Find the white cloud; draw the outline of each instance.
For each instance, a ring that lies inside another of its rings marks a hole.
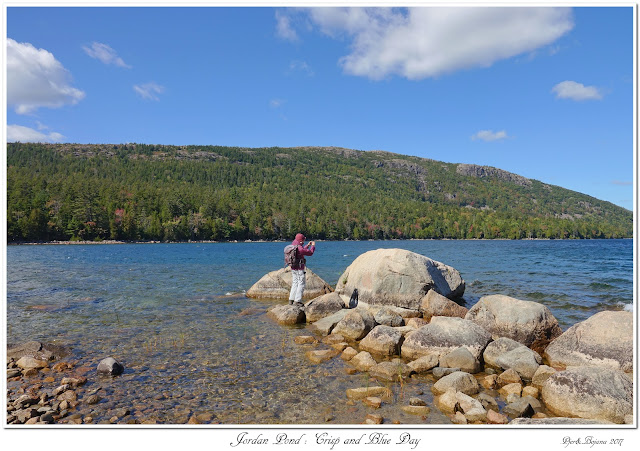
[[[289,68],[291,71],[295,71],[304,73],[309,76],[313,76],[314,72],[311,68],[305,61],[295,60],[290,62]]]
[[[475,134],[470,138],[473,140],[481,140],[487,142],[495,141],[504,139],[508,138],[506,131],[502,130],[503,131],[494,132],[491,130],[481,130]]]
[[[270,99],[269,106],[273,108],[278,108],[284,104],[286,100],[275,98],[271,100]]]
[[[91,57],[99,60],[105,64],[109,65],[110,64],[125,68],[131,68],[131,66],[126,64],[117,54],[116,51],[106,44],[96,42],[92,42],[91,47],[84,46],[82,47],[85,52]]]
[[[596,86],[586,86],[580,83],[573,81],[564,81],[554,86],[551,91],[556,94],[556,98],[576,100],[576,101],[589,100],[597,100],[602,99],[602,95]]]
[[[54,132],[47,134],[38,131],[28,127],[17,125],[7,125],[7,142],[61,142],[66,138],[58,133]]]
[[[70,72],[47,50],[35,48],[31,43],[19,43],[9,38],[7,42],[7,103],[15,108],[17,114],[30,114],[42,107],[55,108],[76,104],[86,96],[84,92],[71,86],[72,78]]]
[[[345,37],[351,39],[351,53],[341,58],[340,63],[346,73],[376,79],[396,75],[417,80],[476,67],[488,67],[498,61],[533,51],[552,43],[573,28],[572,11],[568,8],[534,7],[415,7],[406,9],[394,8],[308,8],[308,14],[311,20],[323,33],[335,38]],[[280,17],[279,23],[286,21]]]
[[[291,24],[291,17],[283,12],[278,10],[276,13],[276,34],[281,38],[290,41],[298,41],[299,39],[297,33]]]
[[[159,85],[154,82],[144,83],[146,84],[136,85],[133,86],[134,91],[142,98],[146,100],[152,100],[159,101],[158,94],[162,94],[165,90],[164,86]]]

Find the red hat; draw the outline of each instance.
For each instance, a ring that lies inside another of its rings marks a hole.
[[[303,242],[307,239],[306,238],[302,233],[297,233],[295,237],[295,240],[299,242]]]

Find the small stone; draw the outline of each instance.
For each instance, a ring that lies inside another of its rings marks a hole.
[[[27,356],[23,356],[16,362],[17,366],[21,368],[26,370],[35,368],[40,369],[48,366],[48,362],[45,360],[37,359],[33,357]]]
[[[69,384],[70,386],[75,388],[79,386],[83,385],[87,382],[87,378],[83,376],[77,378],[71,377],[66,377],[62,379],[61,384]]]
[[[423,416],[427,415],[431,412],[430,411],[429,407],[425,406],[418,406],[406,405],[401,407],[404,412],[410,414],[415,415],[419,415]]]
[[[207,412],[203,413],[200,413],[196,415],[197,420],[201,423],[211,423],[211,422],[214,418],[214,414]]]
[[[71,388],[70,387],[68,384],[64,384],[59,386],[52,391],[53,396],[57,396],[66,391]]]
[[[539,391],[536,387],[532,386],[527,386],[523,388],[522,393],[522,397],[529,396],[533,397],[534,398],[538,398],[539,392]]]
[[[358,400],[363,399],[367,397],[374,396],[383,396],[387,394],[389,390],[385,387],[381,386],[375,386],[371,387],[364,387],[352,389],[347,389],[346,392],[347,398],[352,399]]]
[[[25,370],[22,374],[23,376],[28,377],[32,377],[37,375],[39,371],[38,368],[32,368]]]
[[[459,411],[458,410],[451,418],[452,423],[457,424],[467,424],[467,420],[463,413]]]
[[[499,411],[499,407],[497,402],[496,399],[489,395],[485,393],[480,393],[477,397],[477,399],[487,411],[492,410]]]
[[[312,362],[316,364],[320,364],[321,363],[329,360],[338,355],[340,352],[332,349],[330,350],[321,350],[307,351],[305,355]]]
[[[48,383],[52,383],[56,381],[55,380],[53,377],[49,376],[44,379],[44,382]]]
[[[59,409],[62,416],[62,412],[67,410],[69,406],[68,401],[65,400],[59,403]]]
[[[40,417],[40,420],[44,423],[50,424],[54,423],[54,420],[53,413],[49,412],[45,413]]]
[[[20,369],[16,368],[14,369],[8,369],[7,372],[7,379],[19,376],[22,374]]]
[[[359,372],[358,371],[356,368],[350,367],[346,367],[345,370],[346,374],[351,375],[353,375]]]
[[[382,401],[380,398],[376,397],[366,397],[363,401],[364,404],[370,407],[376,408],[376,409],[381,407]]]
[[[358,351],[356,350],[352,347],[348,347],[342,351],[341,359],[345,361],[349,361],[358,354]]]
[[[67,390],[60,394],[57,398],[60,401],[67,401],[70,403],[77,400],[77,395],[75,391],[71,390]]]
[[[491,374],[491,375],[486,376],[480,380],[480,384],[486,389],[493,389],[496,387],[497,381],[497,377],[499,377],[495,374]]]
[[[537,412],[530,418],[537,419],[547,418],[547,415],[541,412]]]
[[[311,336],[298,336],[294,338],[294,342],[297,344],[313,344],[317,343],[317,339],[315,337]]]
[[[102,360],[99,364],[97,369],[98,373],[112,375],[110,376],[115,376],[119,375],[123,373],[124,369],[123,365],[118,362],[112,357],[107,358]]]
[[[87,403],[85,404],[91,405],[96,404],[102,399],[96,394],[95,394],[87,397],[85,401]]]
[[[323,343],[331,345],[331,344],[340,343],[345,341],[345,337],[343,335],[339,334],[330,334],[322,339]]]
[[[349,347],[349,344],[345,342],[340,342],[342,343],[335,343],[330,345],[332,348],[340,352],[341,352],[348,347]]]
[[[358,370],[363,371],[368,371],[378,363],[373,358],[370,353],[365,351],[361,351],[348,362],[355,366]]]
[[[365,418],[365,423],[368,424],[382,424],[383,422],[383,418],[381,415],[373,414],[368,414]]]
[[[427,405],[425,401],[421,399],[416,397],[412,397],[411,399],[410,397],[409,404],[412,406],[425,406]]]
[[[58,372],[62,372],[70,368],[70,366],[65,362],[59,362],[55,364],[54,364],[52,368],[52,370]]]
[[[509,422],[507,417],[493,410],[488,410],[487,413],[486,417],[488,425],[489,424],[506,424]]]
[[[502,396],[506,398],[508,395],[513,394],[517,394],[519,397],[521,394],[522,388],[521,384],[517,383],[514,383],[506,385],[499,389],[499,392]]]
[[[508,369],[498,376],[497,383],[498,387],[502,387],[514,383],[523,384],[520,375],[513,369]]]

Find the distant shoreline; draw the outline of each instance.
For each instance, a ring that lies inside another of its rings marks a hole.
[[[24,246],[41,245],[102,245],[125,244],[204,244],[237,243],[279,243],[288,242],[288,240],[232,240],[228,241],[200,240],[175,241],[141,240],[130,241],[126,240],[104,240],[100,241],[54,241],[32,242],[17,242],[7,243],[7,246]],[[383,242],[406,241],[577,241],[600,241],[623,240],[633,240],[632,236],[625,238],[591,238],[575,239],[535,238],[518,239],[498,238],[491,239],[481,238],[454,239],[450,238],[402,239],[375,240],[371,239],[367,240],[321,240],[319,239],[313,240],[319,242],[353,242],[378,241]]]

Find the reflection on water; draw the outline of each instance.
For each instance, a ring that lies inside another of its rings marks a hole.
[[[37,340],[68,345],[79,365],[94,368],[103,357],[114,356],[125,365],[126,372],[115,380],[90,378],[87,391],[100,387],[104,401],[91,407],[96,423],[109,417],[114,408],[126,407],[141,418],[152,418],[160,422],[183,423],[194,413],[212,414],[215,421],[226,423],[248,423],[347,424],[360,423],[374,410],[358,402],[348,402],[345,389],[371,385],[366,374],[348,375],[345,370],[349,365],[337,358],[316,366],[303,356],[313,345],[296,345],[293,338],[311,333],[305,326],[281,327],[266,317],[265,311],[278,301],[249,300],[242,293],[265,273],[281,266],[283,243],[191,244],[38,246],[12,246],[7,249],[7,284],[8,343]],[[456,267],[468,283],[463,303],[470,308],[482,295],[499,293],[543,303],[558,317],[563,329],[604,309],[619,309],[632,302],[632,241],[569,242],[560,241],[530,242],[428,241],[319,243],[318,251],[309,261],[311,269],[332,285],[358,254],[381,247],[403,247]],[[449,423],[448,419],[435,408],[426,419],[403,413],[398,407],[416,395],[431,404],[430,379],[414,379],[404,384],[387,384],[393,395],[375,413],[402,423]]]

